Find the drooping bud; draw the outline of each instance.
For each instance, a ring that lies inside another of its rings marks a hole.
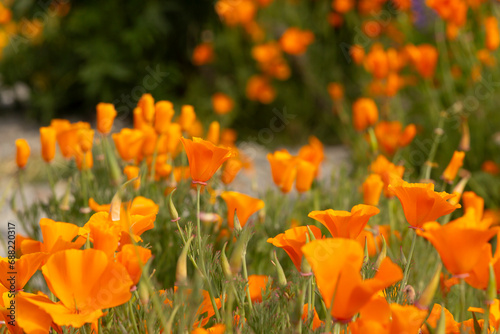
[[[486,304],[489,305],[493,304],[497,296],[497,290],[495,274],[492,264],[490,262],[489,267],[489,281],[486,294]]]
[[[381,252],[380,252],[374,265],[374,269],[378,271],[382,262],[387,256],[387,245],[384,237],[381,234],[382,242],[382,247]]]
[[[232,279],[232,275],[231,268],[229,262],[225,253],[226,245],[227,247],[227,242],[226,242],[223,247],[221,254],[221,264],[222,270],[225,276],[228,280]]]
[[[191,242],[193,239],[192,235],[186,243],[181,253],[177,262],[176,273],[176,285],[179,286],[183,286],[187,285],[188,281],[187,272],[187,256]]]
[[[173,203],[173,198],[172,200],[173,194],[176,190],[176,188],[174,188],[170,193],[168,197],[168,208],[172,223],[173,222],[175,222],[179,220],[180,218],[176,209]]]
[[[440,282],[440,277],[442,268],[442,264],[440,262],[431,280],[416,303],[415,305],[420,309],[424,310],[428,310],[429,306],[431,303],[438,287]]]
[[[276,269],[278,280],[278,284],[280,287],[284,287],[287,285],[287,281],[286,276],[282,267],[277,257],[276,252],[275,250],[273,253],[273,261],[272,261],[276,267]]]

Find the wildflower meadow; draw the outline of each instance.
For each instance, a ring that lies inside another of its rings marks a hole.
[[[0,333],[133,333],[222,333],[475,334],[500,333],[500,249],[496,243],[500,235],[500,26],[500,2],[493,0],[280,0],[152,1],[100,2],[3,0],[0,4],[0,92],[12,89],[14,96],[8,104],[0,93],[0,112],[37,122],[36,141],[21,134],[7,145],[13,148],[0,172],[3,184],[0,207],[12,213],[16,219],[0,219]],[[34,187],[47,187],[49,195],[43,198],[29,196]],[[20,85],[29,93],[24,99],[19,96]]]

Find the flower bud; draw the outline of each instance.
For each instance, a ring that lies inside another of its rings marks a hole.
[[[423,310],[427,310],[433,299],[436,290],[438,286],[440,281],[440,277],[442,266],[441,262],[437,268],[431,280],[423,292],[416,304],[417,307]]]
[[[139,297],[142,305],[147,305],[149,302],[149,292],[147,287],[145,283],[141,280],[139,284],[138,291]]]
[[[227,242],[226,242],[223,247],[222,251],[221,252],[221,264],[222,270],[225,276],[228,280],[232,279],[232,275],[231,268],[226,255],[225,253],[226,245],[227,247]]]
[[[277,257],[276,252],[275,250],[273,253],[273,262],[276,267],[276,269],[278,280],[278,284],[280,287],[284,287],[287,285],[287,281],[286,276],[282,267]]]
[[[174,192],[176,191],[176,188],[174,188],[170,193],[168,197],[168,208],[172,222],[175,222],[179,220],[180,218],[176,209],[173,203],[172,197]]]
[[[186,243],[181,253],[177,262],[176,273],[176,285],[179,286],[183,286],[187,285],[188,281],[187,272],[187,256],[191,242],[193,239],[193,237],[190,237]]]
[[[240,231],[241,233],[242,227],[239,220],[237,213],[237,210],[235,210],[234,217],[234,228],[235,232],[239,233]]]
[[[378,271],[379,268],[382,262],[387,256],[387,245],[385,239],[383,235],[381,235],[382,241],[382,249],[378,256],[376,261],[374,265],[374,269]]]
[[[486,293],[486,304],[489,305],[493,304],[497,296],[497,290],[495,274],[492,264],[490,262],[489,267],[489,281]]]

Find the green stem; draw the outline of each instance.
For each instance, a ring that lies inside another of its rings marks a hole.
[[[413,236],[411,244],[410,252],[408,257],[406,267],[405,267],[403,279],[401,283],[400,290],[398,291],[397,302],[397,303],[401,303],[401,300],[405,286],[407,285],[409,273],[410,268],[416,242],[416,239],[417,235],[415,231],[413,231]]]
[[[57,204],[57,197],[55,187],[55,183],[52,168],[51,164],[47,163],[46,165],[48,178],[51,191],[53,195],[54,200]]]
[[[196,212],[197,226],[197,236],[198,246],[200,254],[202,253],[202,245],[201,232],[200,213],[200,199],[201,185],[199,184],[197,184],[197,208]]]
[[[442,127],[443,127],[445,116],[446,115],[443,111],[440,116],[436,133],[435,134],[433,143],[427,160],[425,163],[424,168],[422,171],[421,175],[421,179],[427,180],[430,179],[432,167],[432,163],[434,159],[440,142],[440,138],[442,137],[443,133]]]
[[[370,145],[373,153],[376,154],[378,150],[378,143],[373,127],[369,127],[368,130],[368,132],[370,140]]]
[[[467,306],[466,301],[466,283],[464,279],[460,279],[460,321],[464,321],[465,319]]]
[[[134,313],[132,305],[132,299],[130,299],[127,304],[128,304],[128,310],[130,315],[129,315],[132,321],[132,325],[134,329],[134,333],[139,334],[139,332],[137,324]]]
[[[245,249],[242,255],[243,272],[243,276],[244,278],[247,282],[246,292],[249,305],[249,312],[250,314],[253,313],[253,307],[251,299],[250,290],[250,288],[248,282],[248,275],[246,261],[246,246],[245,244]]]

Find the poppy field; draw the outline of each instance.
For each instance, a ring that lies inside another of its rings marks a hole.
[[[1,221],[0,297],[0,333],[202,333],[483,334],[500,332],[500,246],[500,139],[499,88],[500,2],[479,0],[332,0],[217,0],[210,6],[220,25],[207,27],[185,57],[196,74],[182,92],[160,84],[148,90],[143,86],[128,115],[124,103],[107,97],[92,101],[92,116],[42,119],[37,144],[22,137],[11,143],[15,153],[0,202],[15,214],[16,221]],[[23,38],[16,57],[33,48],[52,47],[59,26],[77,29],[73,18],[84,10],[72,1],[53,1],[45,20],[19,16],[14,2],[0,3],[0,70],[13,59],[12,44]],[[40,100],[55,110],[59,104],[43,100],[43,90],[54,78],[37,71],[32,107],[45,112]],[[28,191],[41,184],[51,190],[48,198],[31,200]],[[255,146],[266,150],[265,168],[254,153]],[[330,148],[335,145],[348,151],[344,162]],[[92,91],[84,80],[77,87]],[[75,88],[68,83],[68,97]],[[148,78],[160,77],[151,71]]]

